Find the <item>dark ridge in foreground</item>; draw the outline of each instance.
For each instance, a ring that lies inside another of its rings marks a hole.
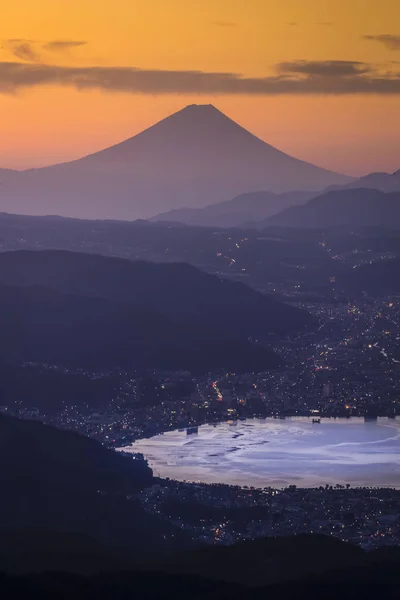
[[[336,540],[319,536],[300,536],[289,538],[273,538],[240,544],[227,548],[211,548],[188,554],[189,559],[203,556],[196,565],[197,574],[185,573],[185,562],[173,572],[167,564],[161,567],[155,562],[139,568],[125,560],[125,568],[118,570],[118,560],[107,557],[111,562],[108,568],[101,567],[105,557],[85,540],[81,539],[81,545],[94,560],[89,574],[80,574],[72,568],[63,571],[41,572],[12,575],[10,570],[0,576],[0,592],[4,598],[20,598],[25,597],[56,598],[139,598],[154,599],[158,598],[235,599],[287,598],[297,600],[306,598],[351,599],[359,597],[370,599],[380,597],[391,599],[398,598],[398,587],[400,582],[398,553],[395,548],[382,556],[377,551],[369,554]],[[46,539],[61,557],[62,549],[66,550],[64,561],[69,559],[68,550],[73,549],[74,538],[59,535],[56,549],[56,537]],[[209,564],[215,558],[212,571],[204,567],[204,555]],[[15,542],[18,538],[8,534],[8,541]],[[5,537],[0,535],[0,543]]]
[[[305,312],[274,300],[242,284],[223,280],[185,264],[157,264],[61,251],[19,251],[0,254],[0,309],[0,321],[6,334],[0,346],[2,360],[56,362],[97,367],[123,366],[127,368],[158,367],[168,369],[184,369],[203,372],[215,369],[230,369],[245,371],[263,370],[279,365],[279,359],[262,345],[273,335],[281,335],[307,327],[312,323],[311,317]],[[260,343],[249,342],[249,337],[258,339]]]
[[[41,551],[46,552],[46,542],[41,538],[50,535],[55,550],[54,535],[62,532],[66,537],[59,540],[59,554],[68,550],[68,539],[75,549],[81,548],[82,553],[89,555],[97,547],[100,554],[104,553],[99,543],[109,547],[108,554],[112,553],[114,548],[127,548],[131,551],[158,552],[168,543],[172,547],[185,537],[172,527],[149,516],[131,496],[153,482],[152,472],[143,459],[134,459],[107,449],[98,442],[72,432],[60,430],[37,422],[17,419],[0,415],[0,532],[27,532],[22,545],[29,555],[29,546],[41,544]],[[18,556],[19,546],[6,535],[0,538],[4,543],[0,554],[11,559],[7,549],[13,547]],[[86,542],[86,536],[93,538],[95,542]],[[58,559],[56,568],[62,568],[62,562]],[[79,533],[82,537],[74,540],[74,536]],[[38,558],[32,553],[33,562]]]
[[[66,294],[38,286],[20,287],[0,286],[0,323],[4,336],[0,343],[0,359],[5,363],[38,362],[74,367],[108,371],[112,368],[139,369],[187,370],[196,373],[204,373],[218,369],[230,369],[236,371],[261,371],[281,365],[279,358],[269,350],[260,345],[248,342],[242,335],[236,335],[226,328],[215,325],[215,331],[207,321],[202,327],[193,319],[189,318],[182,322],[176,321],[154,311],[148,311],[99,299]]]

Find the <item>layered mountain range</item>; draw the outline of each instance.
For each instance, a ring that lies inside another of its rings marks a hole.
[[[343,186],[339,189],[351,189],[366,188],[379,190],[386,193],[400,191],[400,169],[393,173],[379,172],[374,172],[354,180]],[[338,189],[335,187],[331,189]]]
[[[344,185],[351,182],[351,178],[323,169],[285,154],[250,133],[211,105],[193,105],[185,108],[135,136],[116,145],[78,160],[48,167],[21,171],[0,170],[0,210],[13,213],[41,215],[49,214],[85,218],[126,219],[147,218],[168,210],[185,207],[200,208],[214,203],[227,201],[240,194],[265,190],[276,193],[300,190],[321,190],[332,185]]]
[[[353,224],[361,226],[366,222],[375,222],[377,211],[373,209],[374,198],[378,201],[382,199],[384,210],[378,217],[378,222],[387,219],[393,224],[390,215],[386,214],[385,207],[392,201],[394,192],[400,193],[400,170],[392,174],[386,173],[373,173],[355,180],[344,186],[335,186],[328,188],[322,192],[308,191],[295,191],[278,194],[264,191],[242,194],[228,201],[214,204],[198,209],[190,208],[178,209],[157,215],[152,221],[177,222],[188,225],[220,227],[252,227],[261,228],[270,224],[279,224],[292,226],[300,214],[299,226],[302,222],[302,215],[309,215],[303,218],[312,226],[312,220],[318,221],[318,209],[312,218],[313,208],[319,206],[324,211],[327,203],[332,202],[331,206],[333,221],[329,222],[329,210],[325,214],[325,222],[322,226],[336,225],[339,220],[345,222],[349,217],[349,211],[354,210],[356,198],[362,203],[359,207],[364,214],[359,220],[353,215]],[[367,214],[368,202],[372,204],[372,212]],[[307,203],[308,208],[300,208]],[[295,218],[290,222],[291,214]],[[335,209],[335,198],[338,202]],[[310,202],[315,198],[319,198],[314,202]]]
[[[359,188],[354,189],[350,189],[331,191],[311,199],[306,203],[300,206],[292,206],[261,222],[258,226],[278,225],[288,227],[323,228],[336,227],[383,227],[396,229],[400,227],[400,191],[388,193],[375,189]]]
[[[315,192],[297,191],[278,194],[263,191],[241,194],[233,199],[201,208],[186,208],[173,210],[156,216],[151,221],[182,223],[186,225],[220,227],[236,227],[251,226],[278,213],[287,207],[304,203],[315,195]]]

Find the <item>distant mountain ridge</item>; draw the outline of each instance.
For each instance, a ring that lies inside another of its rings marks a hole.
[[[384,227],[396,229],[400,228],[400,192],[386,193],[375,189],[357,188],[353,189],[335,190],[313,198],[305,204],[300,206],[293,206],[284,210],[261,223],[259,227],[274,225],[288,227],[321,228],[338,227]]]
[[[231,200],[207,206],[200,209],[186,208],[173,210],[154,216],[151,221],[178,222],[187,225],[217,227],[252,227],[259,228],[264,221],[288,208],[304,204],[313,198],[322,196],[331,192],[338,192],[355,189],[368,189],[377,190],[385,193],[400,192],[400,169],[393,174],[385,173],[372,173],[341,186],[331,186],[322,191],[295,191],[279,194],[263,191],[241,194]]]
[[[168,210],[184,207],[197,208],[231,199],[239,194],[264,190],[279,193],[295,190],[319,190],[331,185],[345,185],[351,178],[328,171],[292,157],[274,148],[244,129],[211,105],[193,105],[185,108],[126,141],[75,161],[21,172],[4,172],[0,179],[0,211],[38,215],[53,214],[82,218],[127,219],[147,218]]]
[[[231,200],[207,206],[201,209],[190,208],[176,209],[153,217],[151,221],[179,222],[188,225],[223,227],[241,227],[253,224],[261,219],[265,219],[279,212],[286,207],[304,203],[316,194],[315,193],[298,191],[276,194],[261,191],[239,195]]]
[[[386,193],[395,192],[400,192],[400,169],[393,173],[394,174],[383,172],[374,172],[355,180],[343,186],[340,186],[340,189],[355,189],[364,188],[375,189]],[[328,191],[333,191],[339,189],[337,186],[332,186]]]

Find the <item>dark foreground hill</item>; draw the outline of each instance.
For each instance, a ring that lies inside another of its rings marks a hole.
[[[241,284],[222,280],[188,265],[178,264],[156,264],[58,251],[34,252],[21,251],[0,254],[0,283],[3,287],[0,297],[0,321],[6,334],[0,345],[0,351],[4,360],[37,360],[91,366],[153,367],[205,371],[218,368],[231,368],[237,370],[262,370],[278,364],[277,358],[261,345],[248,342],[249,336],[265,342],[271,334],[280,335],[308,326],[312,321],[308,314],[272,299]]]
[[[124,570],[118,570],[118,560],[110,558],[111,567],[104,569],[100,567],[101,561],[97,562],[98,570],[92,569],[92,576],[76,575],[74,570],[68,569],[64,572],[57,571],[16,576],[8,574],[0,575],[0,592],[4,598],[49,598],[97,600],[112,598],[121,599],[136,598],[150,600],[161,598],[178,600],[182,598],[255,600],[269,598],[273,600],[280,598],[299,600],[306,598],[320,598],[348,600],[361,597],[370,600],[379,597],[391,600],[397,599],[400,580],[399,561],[396,552],[390,552],[384,557],[375,552],[369,554],[339,541],[311,536],[300,536],[300,538],[274,538],[241,544],[228,548],[209,548],[202,551],[210,561],[219,554],[226,555],[225,561],[216,560],[212,574],[205,572],[201,561],[196,569],[205,573],[198,575],[184,573],[184,564],[181,571],[172,573],[149,562],[147,568],[129,567],[126,561]],[[71,539],[60,536],[62,546],[71,547]],[[238,577],[244,579],[243,583],[236,583]],[[188,554],[194,558],[200,553]],[[274,566],[279,570],[274,573]]]
[[[169,568],[173,571],[207,576],[213,579],[232,582],[245,585],[259,586],[271,583],[300,579],[344,567],[360,565],[364,563],[365,554],[361,548],[341,542],[339,539],[316,535],[302,535],[293,537],[275,537],[241,542],[230,546],[217,546],[196,550],[178,556]]]
[[[304,579],[288,583],[282,583],[249,589],[248,587],[212,581],[203,578],[177,575],[169,575],[157,572],[127,571],[90,577],[62,573],[19,576],[0,575],[0,592],[5,600],[13,600],[37,598],[41,600],[108,600],[112,598],[118,600],[128,600],[133,597],[142,600],[185,600],[189,598],[197,600],[282,600],[326,599],[324,600],[352,600],[359,598],[366,600],[375,600],[380,597],[390,600],[398,600],[398,565],[389,563],[355,570],[352,569],[336,572],[331,575]]]
[[[115,376],[107,374],[102,377],[92,378],[89,373],[81,372],[77,373],[64,370],[56,370],[30,365],[21,365],[9,362],[5,363],[0,361],[0,405],[16,411],[21,406],[27,407],[33,410],[37,409],[42,415],[60,411],[72,405],[83,407],[89,407],[93,410],[109,405],[116,396],[120,388],[120,384]]]
[[[400,192],[386,193],[377,190],[361,189],[332,191],[312,199],[305,204],[300,206],[291,207],[273,216],[263,224],[267,226],[272,225],[294,227],[316,228],[345,227],[377,227],[400,228]]]
[[[39,286],[52,289],[64,294],[99,299],[142,311],[153,311],[183,324],[189,323],[194,318],[204,325],[208,322],[214,327],[229,325],[234,333],[240,332],[248,336],[286,333],[310,322],[308,314],[278,302],[240,283],[228,281],[206,273],[187,264],[158,264],[141,261],[132,261],[95,255],[60,251],[20,251],[0,254],[0,284],[20,287]]]
[[[194,318],[181,322],[176,322],[154,311],[147,311],[100,299],[61,293],[50,289],[37,286],[21,287],[0,286],[0,323],[3,335],[0,341],[0,358],[6,363],[37,362],[107,371],[112,368],[135,369],[155,368],[169,370],[187,370],[197,373],[220,369],[230,369],[240,371],[261,371],[278,366],[281,362],[271,351],[260,345],[251,343],[242,335],[236,335],[226,328],[217,326],[216,331],[207,321],[198,326]]]
[[[0,415],[0,475],[3,491],[7,489],[11,490],[32,489],[32,485],[42,479],[42,485],[57,489],[74,488],[82,493],[100,490],[105,493],[117,491],[122,494],[132,493],[152,482],[152,472],[144,461],[134,460],[106,448],[98,442],[73,432],[69,432],[35,421],[23,420],[7,416]]]
[[[75,534],[90,536],[99,543],[107,545],[110,549],[128,547],[131,551],[156,552],[162,549],[168,538],[170,546],[180,539],[179,532],[146,514],[132,495],[153,482],[152,473],[144,460],[131,458],[107,449],[97,442],[74,433],[60,430],[37,422],[20,420],[0,415],[0,531],[27,531],[32,539],[40,540],[42,536],[59,532],[70,535]],[[67,551],[68,535],[66,540],[60,539],[59,546],[61,555],[64,543]],[[83,538],[82,549],[90,554],[90,547]],[[4,542],[1,553],[5,555]]]

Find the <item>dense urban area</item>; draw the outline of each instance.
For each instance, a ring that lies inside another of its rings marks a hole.
[[[11,394],[11,399],[1,410],[21,417],[35,419],[89,436],[112,448],[128,445],[135,440],[175,429],[186,429],[193,434],[201,424],[259,418],[301,416],[318,419],[356,416],[371,420],[383,415],[394,419],[400,411],[400,355],[397,348],[400,335],[400,297],[395,293],[352,293],[340,281],[342,266],[356,272],[360,267],[397,256],[396,252],[366,247],[366,240],[360,237],[360,250],[351,235],[344,239],[327,239],[323,233],[315,235],[311,243],[298,238],[289,249],[290,277],[276,274],[275,264],[265,267],[271,276],[262,275],[259,264],[261,236],[253,232],[194,230],[197,235],[213,239],[213,258],[201,259],[201,244],[190,241],[182,227],[179,248],[171,251],[173,261],[189,255],[189,261],[213,273],[249,284],[310,313],[315,323],[298,334],[269,339],[269,346],[280,359],[279,367],[258,373],[216,371],[201,375],[185,371],[109,369],[92,371],[85,368],[67,368],[58,364],[24,362],[22,369],[43,384],[44,395]],[[400,491],[344,487],[331,482],[317,489],[244,489],[228,486],[159,480],[138,495],[145,510],[160,519],[169,521],[190,534],[194,540],[226,544],[237,540],[268,535],[282,535],[318,532],[354,542],[367,548],[400,543]],[[81,241],[70,245],[60,237],[62,248],[91,251],[132,258],[165,259],[171,250],[167,247],[124,247]],[[53,377],[65,383],[65,394],[57,404],[48,400],[53,388],[47,384]],[[31,242],[23,238],[11,244],[3,237],[3,250],[31,248]],[[333,267],[322,282],[318,273],[321,261]],[[165,228],[168,241],[175,227]],[[47,248],[44,242],[33,245],[37,249]]]

